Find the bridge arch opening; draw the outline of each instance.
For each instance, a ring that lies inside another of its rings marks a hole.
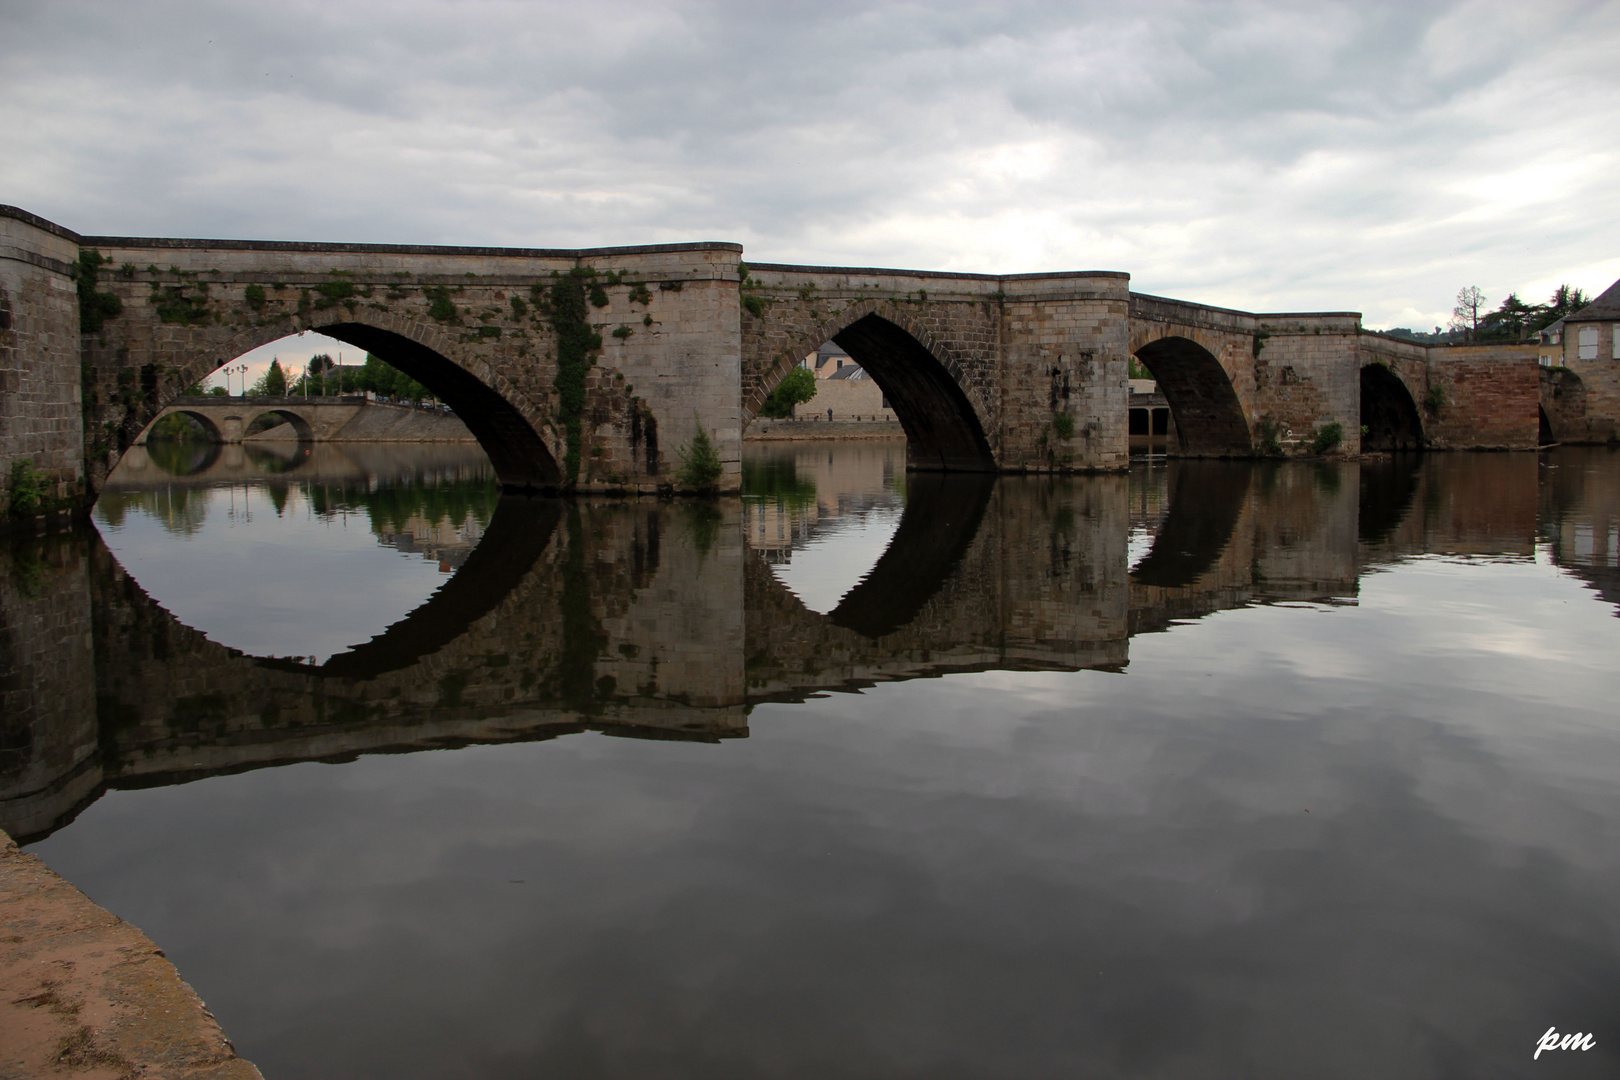
[[[1548,446],[1555,442],[1553,429],[1545,407],[1538,404],[1538,446]]]
[[[358,350],[357,357],[343,356],[343,371],[326,373],[324,386],[330,398],[335,378],[337,391],[358,393],[362,389],[352,376],[361,368],[354,362],[372,356],[449,408],[468,429],[490,461],[502,486],[513,491],[556,490],[564,481],[551,445],[542,433],[543,421],[529,419],[535,407],[496,373],[473,370],[452,358],[451,342],[435,348],[434,333],[411,332],[426,339],[421,342],[401,331],[356,320],[309,327],[309,332]],[[209,392],[224,406],[242,402],[249,374],[237,363],[259,350],[310,352],[309,341],[298,341],[304,331],[269,336],[276,331],[268,330],[238,337],[233,349],[199,357],[181,371],[180,390],[150,402],[153,416],[178,398],[197,393],[203,380],[221,383]],[[284,414],[302,439],[308,439],[308,422],[290,412]],[[286,372],[289,395],[297,386],[302,361]],[[120,437],[121,450],[135,440],[128,428]],[[310,381],[310,394],[317,394],[324,383],[317,377]],[[279,410],[260,408],[255,416]]]
[[[1422,450],[1424,446],[1422,423],[1412,396],[1405,383],[1384,364],[1373,363],[1362,366],[1360,373],[1360,422],[1363,430],[1362,452],[1389,452]]]
[[[310,442],[314,440],[314,432],[308,422],[296,412],[289,409],[276,409],[272,408],[259,413],[248,422],[245,428],[245,436],[261,435],[273,432],[282,434],[278,429],[288,427],[299,442]]]
[[[1134,354],[1153,377],[1169,408],[1181,454],[1192,456],[1246,456],[1252,451],[1250,429],[1232,381],[1216,357],[1201,345],[1186,337],[1166,336],[1139,347]]]
[[[502,389],[498,389],[428,345],[388,329],[355,321],[318,327],[318,332],[370,353],[414,380],[451,408],[480,444],[504,488],[523,490],[556,489],[563,480],[561,468],[542,435]]]
[[[142,439],[147,442],[199,442],[222,443],[226,440],[219,426],[206,414],[184,409],[175,409],[157,419],[143,432]]]
[[[907,469],[980,472],[996,470],[995,461],[980,416],[949,360],[943,359],[909,330],[878,313],[868,313],[853,320],[827,338],[877,386],[879,403],[874,416],[888,409],[899,423],[908,443]],[[764,389],[768,395],[800,364],[780,368]],[[796,359],[816,350],[818,343],[813,341],[794,353]],[[817,410],[814,400],[807,408]]]

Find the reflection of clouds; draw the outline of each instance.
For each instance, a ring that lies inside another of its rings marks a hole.
[[[772,574],[811,610],[823,614],[831,612],[851,589],[869,574],[892,540],[903,512],[899,506],[875,506],[837,517],[823,517],[805,540],[794,545],[787,559],[772,564]]]
[[[1547,626],[1558,657],[1503,667],[1503,656],[1446,644],[1447,596],[1462,592],[1511,613],[1548,586],[1574,596],[1575,584],[1494,565],[1405,565],[1381,575],[1356,608],[1261,607],[1229,612],[1134,640],[1130,674],[995,672],[905,683],[753,712],[749,740],[713,747],[596,738],[303,766],[108,797],[38,849],[56,867],[162,943],[248,1055],[273,1074],[367,1067],[397,1075],[569,1071],[584,1059],[601,1075],[666,1074],[697,1063],[712,1074],[1309,1075],[1330,1061],[1346,1075],[1429,1076],[1444,1064],[1486,1075],[1518,1052],[1524,1018],[1555,1013],[1588,1030],[1589,977],[1612,966],[1619,923],[1607,899],[1620,884],[1620,740],[1606,703],[1614,678],[1584,663],[1620,645],[1620,627],[1600,609]],[[1354,677],[1316,672],[1311,662],[1330,642],[1366,657]],[[1570,688],[1559,705],[1541,700],[1548,683]]]
[[[303,485],[275,492],[261,484],[137,492],[108,492],[97,504],[98,525],[117,519],[119,525],[102,529],[108,548],[137,583],[180,621],[221,644],[257,656],[314,656],[318,662],[372,636],[422,604],[444,580],[435,561],[399,546],[382,548],[365,513],[317,514]]]

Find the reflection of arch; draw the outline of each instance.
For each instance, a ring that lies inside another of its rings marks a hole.
[[[268,474],[279,475],[293,471],[308,462],[312,455],[311,446],[307,441],[301,440],[289,454],[282,453],[280,447],[272,448],[274,444],[246,445],[242,448],[248,460],[260,471]]]
[[[761,386],[744,405],[745,421],[752,419],[770,393],[804,357],[829,340],[839,345],[876,381],[908,437],[908,467],[923,469],[975,471],[993,471],[996,465],[985,433],[988,412],[957,361],[925,330],[917,326],[889,302],[867,301],[846,306],[835,319],[827,320],[797,346],[784,352]]]
[[[361,307],[343,314],[343,322],[300,324],[292,318],[244,331],[187,364],[166,383],[176,390],[196,384],[223,365],[259,347],[308,329],[371,352],[417,381],[450,406],[484,449],[504,487],[534,490],[558,487],[562,477],[556,457],[563,443],[542,407],[480,357],[463,362],[453,337],[432,321]],[[169,401],[152,400],[146,416],[155,416]],[[133,431],[120,440],[126,445]]]
[[[255,414],[245,423],[244,432],[251,431],[256,423],[266,416],[275,416],[291,425],[299,442],[310,442],[314,440],[314,432],[306,419],[294,411],[282,408],[273,408]]]
[[[1360,466],[1360,485],[1358,515],[1358,535],[1363,542],[1380,543],[1394,533],[1406,516],[1418,485],[1421,457],[1411,454],[1394,454],[1387,458],[1364,460]]]
[[[1404,381],[1382,363],[1371,363],[1362,367],[1360,373],[1360,422],[1363,428],[1362,451],[1367,452],[1411,450],[1421,450],[1424,445],[1422,425],[1414,400]]]
[[[1173,414],[1181,452],[1197,456],[1247,455],[1252,447],[1248,423],[1232,381],[1214,354],[1189,337],[1165,336],[1139,346],[1134,353],[1154,377]]]
[[[1215,563],[1233,536],[1250,485],[1252,470],[1251,466],[1218,462],[1172,461],[1167,477],[1169,510],[1149,552],[1131,572],[1132,581],[1142,585],[1177,589],[1191,585]]]
[[[914,477],[907,485],[906,506],[893,539],[868,575],[850,591],[828,617],[833,623],[874,639],[908,625],[954,572],[977,533],[994,486],[994,478],[988,475],[948,477],[937,474]]]
[[[503,497],[485,532],[463,565],[423,604],[367,642],[333,656],[317,669],[285,659],[264,659],[257,661],[267,667],[337,678],[370,678],[409,666],[458,638],[511,594],[544,551],[561,516],[562,503],[551,499],[528,499]]]
[[[167,442],[159,440],[146,445],[147,459],[163,471],[173,476],[188,476],[207,470],[217,462],[222,452],[222,442]]]

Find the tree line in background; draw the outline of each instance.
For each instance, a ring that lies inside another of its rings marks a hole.
[[[1495,309],[1490,309],[1486,295],[1476,286],[1468,286],[1459,291],[1451,320],[1447,328],[1435,327],[1433,333],[1421,333],[1402,327],[1388,331],[1389,335],[1426,343],[1444,343],[1464,341],[1521,340],[1590,304],[1592,298],[1579,288],[1561,283],[1545,304],[1526,304],[1514,291]]]
[[[312,355],[304,371],[291,376],[275,358],[264,374],[247,389],[248,396],[284,397],[289,396],[337,396],[368,392],[397,401],[417,402],[434,399],[432,393],[420,383],[373,355],[367,354],[364,365],[337,365],[329,354]],[[229,396],[226,387],[204,388],[199,382],[186,390],[187,396]]]

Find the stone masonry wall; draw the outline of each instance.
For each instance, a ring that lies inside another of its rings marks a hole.
[[[1000,450],[1002,467],[1034,471],[1105,470],[1128,466],[1128,275],[1098,273],[1085,275],[1021,275],[1002,278],[1008,296],[1003,305]],[[1071,431],[1066,437],[1060,427],[1065,423]]]
[[[0,512],[4,507],[14,461],[29,459],[47,475],[50,495],[63,498],[76,492],[83,479],[82,428],[80,408],[79,312],[71,268],[78,255],[77,238],[68,231],[15,208],[0,206]]]
[[[1337,422],[1342,432],[1338,453],[1352,455],[1360,453],[1360,391],[1357,346],[1361,320],[1354,313],[1325,313],[1317,314],[1257,314],[1258,331],[1265,336],[1255,366],[1256,407],[1260,415],[1282,425],[1280,440],[1286,451],[1309,446],[1320,429]]]
[[[735,348],[735,244],[563,251],[86,238],[110,263],[104,286],[121,296],[125,311],[84,347],[91,391],[87,453],[101,474],[180,390],[252,348],[309,328],[346,340],[396,340],[425,347],[512,407],[542,443],[552,470],[567,454],[556,389],[556,336],[543,307],[554,275],[589,266],[598,271],[587,318],[604,342],[588,375],[579,485],[582,490],[651,490],[668,481],[680,445],[690,439],[700,418],[716,440],[730,487],[740,475],[740,435]],[[446,390],[443,395],[476,432],[482,408]],[[508,483],[522,465],[504,462],[487,446]],[[528,470],[543,481],[538,463]]]
[[[835,421],[852,421],[858,418],[894,421],[893,409],[885,406],[883,392],[873,379],[819,379],[816,383],[816,396],[810,401],[797,404],[794,408],[794,418],[825,420],[828,408],[832,409]]]
[[[1429,383],[1440,388],[1438,408],[1424,404],[1427,445],[1435,449],[1530,449],[1538,445],[1540,384],[1539,364],[1533,346],[1518,342],[1436,347],[1428,349]]]

